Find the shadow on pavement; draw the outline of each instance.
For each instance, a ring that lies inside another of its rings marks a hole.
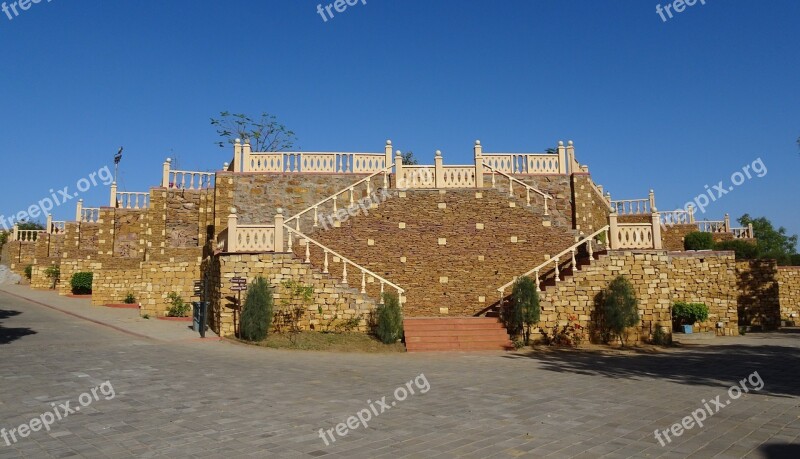
[[[4,310],[0,309],[0,345],[8,344],[23,337],[38,333],[28,328],[7,328],[3,327],[2,321],[11,317],[21,314],[19,311],[9,310]]]
[[[760,344],[754,345],[711,345],[694,348],[689,347],[677,351],[651,352],[610,353],[605,351],[559,350],[534,351],[523,355],[510,355],[505,358],[529,358],[541,362],[543,370],[589,375],[600,375],[612,378],[655,378],[683,384],[729,387],[756,371],[764,382],[764,387],[757,393],[785,396],[800,396],[800,386],[795,379],[800,372],[800,347]]]
[[[759,447],[758,450],[766,459],[795,459],[800,458],[800,444],[792,444],[782,443],[780,444],[766,444]]]

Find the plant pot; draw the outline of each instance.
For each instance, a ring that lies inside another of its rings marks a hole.
[[[682,325],[683,331],[686,334],[692,334],[693,332],[693,325]]]

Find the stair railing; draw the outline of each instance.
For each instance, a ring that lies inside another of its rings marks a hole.
[[[500,294],[501,301],[505,296],[505,290],[512,286],[519,277],[527,277],[533,275],[534,277],[537,291],[541,291],[540,286],[540,272],[552,264],[554,265],[555,281],[560,281],[559,271],[560,261],[563,257],[569,254],[572,257],[570,263],[573,271],[579,271],[576,259],[576,254],[578,249],[581,245],[586,244],[590,260],[593,256],[592,240],[603,232],[605,235],[606,246],[609,240],[609,233],[610,225],[606,226],[588,236],[585,237],[543,263],[502,286],[497,289]]]
[[[361,274],[361,293],[366,293],[367,278],[370,277],[375,281],[380,282],[380,293],[382,298],[386,286],[393,288],[396,290],[401,303],[403,303],[405,290],[399,286],[368,269],[354,262],[306,235],[286,224],[284,224],[288,237],[287,241],[288,245],[288,252],[293,252],[294,239],[297,238],[297,243],[305,247],[305,252],[304,263],[311,263],[311,253],[310,246],[314,245],[323,251],[324,259],[322,263],[324,274],[331,274],[329,270],[330,264],[329,257],[339,258],[342,264],[342,284],[349,284],[348,277],[348,266],[351,266],[351,270]]]
[[[520,180],[515,178],[508,174],[497,169],[491,165],[485,162],[482,164],[492,172],[491,179],[492,188],[495,188],[496,180],[496,173],[508,179],[509,183],[509,196],[513,196],[513,184],[516,183],[524,187],[526,191],[526,201],[528,206],[531,206],[531,191],[541,196],[544,201],[544,214],[545,216],[549,215],[548,206],[548,200],[553,198],[548,194],[539,190],[532,186],[527,184]]]
[[[313,210],[313,227],[318,227],[319,210],[320,206],[332,201],[333,205],[333,215],[338,211],[338,200],[341,195],[349,194],[349,207],[355,206],[355,199],[354,192],[356,187],[365,183],[368,196],[372,191],[372,179],[379,175],[383,174],[383,188],[388,190],[389,184],[388,176],[395,164],[392,164],[383,169],[372,174],[327,197],[296,214],[286,219],[285,223],[289,224],[294,220],[295,231],[301,231],[300,224],[301,217]]]

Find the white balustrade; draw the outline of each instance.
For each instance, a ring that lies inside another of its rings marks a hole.
[[[537,153],[483,153],[483,163],[498,171],[510,174],[562,174],[561,156],[557,154]]]
[[[237,225],[235,234],[228,233],[228,238],[235,238],[235,245],[237,252],[275,252],[275,246],[274,242],[275,234],[275,227],[271,225]]]
[[[731,231],[735,239],[750,239],[754,237],[752,230],[752,226],[747,227],[743,227],[731,228]]]
[[[83,223],[98,223],[99,219],[100,208],[82,208],[81,210],[80,217],[79,221]]]
[[[31,242],[36,241],[41,230],[20,230],[18,229],[14,232],[15,236],[13,240],[23,242]]]
[[[382,153],[347,153],[325,152],[246,152],[244,164],[244,172],[310,173],[345,173],[362,174],[378,172],[386,167],[386,156]]]
[[[66,222],[64,221],[51,221],[50,224],[50,234],[63,234],[65,231],[66,226]]]
[[[147,209],[149,206],[149,193],[145,192],[116,192],[116,207],[124,209]]]
[[[685,210],[675,210],[671,211],[661,212],[661,221],[663,225],[668,226],[676,225],[681,224],[691,224],[694,220],[693,213]]]
[[[435,166],[420,166],[416,165],[410,166],[403,165],[401,173],[397,180],[397,187],[403,189],[432,189],[436,188],[436,175]]]
[[[186,171],[170,170],[169,177],[168,187],[171,188],[194,190],[213,188],[215,174],[208,172],[200,172]]]
[[[697,222],[698,227],[700,232],[719,233],[723,233],[727,232],[726,227],[725,221],[711,221],[708,220],[704,221]]]
[[[618,215],[644,215],[652,213],[649,199],[636,199],[634,200],[615,200],[611,202],[612,208],[616,211]]]
[[[655,248],[652,223],[621,223],[616,225],[616,231],[612,232],[611,236],[614,240],[612,246],[616,249],[651,249]]]
[[[439,185],[443,188],[473,188],[476,186],[475,175],[475,166],[443,166],[443,183]]]
[[[536,188],[521,181],[504,172],[498,170],[489,164],[484,163],[483,165],[489,168],[491,175],[491,185],[493,189],[496,185],[496,175],[499,175],[508,181],[509,191],[509,196],[514,196],[514,185],[517,184],[518,188],[521,187],[525,189],[526,199],[526,204],[531,207],[531,193],[537,194],[543,198],[544,204],[543,208],[545,216],[549,215],[548,204],[548,200],[554,199],[550,195],[541,191]]]

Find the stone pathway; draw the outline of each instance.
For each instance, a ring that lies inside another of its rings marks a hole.
[[[81,410],[51,424],[49,432],[40,429],[8,445],[0,437],[0,457],[471,457],[544,457],[565,458],[628,457],[759,458],[800,457],[800,333],[755,334],[659,354],[544,352],[528,355],[497,352],[375,355],[277,351],[216,340],[197,340],[195,334],[160,323],[128,317],[129,311],[87,306],[84,300],[58,298],[50,293],[1,287],[59,309],[43,306],[0,291],[0,425],[6,432],[42,415],[68,400]],[[727,400],[729,387],[758,370],[764,388],[741,396],[697,426],[661,446],[653,430],[666,430],[718,395]],[[81,408],[82,396],[106,382],[114,391],[113,399],[101,395]],[[359,414],[365,418],[371,412],[366,428],[354,417],[346,435],[336,433],[337,425]]]

